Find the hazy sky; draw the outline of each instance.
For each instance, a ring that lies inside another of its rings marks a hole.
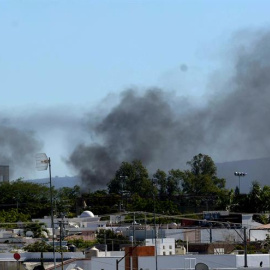
[[[34,151],[45,152],[51,157],[53,163],[52,170],[54,176],[72,175],[78,173],[65,164],[78,143],[90,143],[92,136],[86,137],[88,121],[98,121],[99,116],[106,114],[121,98],[118,94],[129,88],[141,91],[155,86],[165,91],[174,91],[177,97],[191,96],[194,104],[204,106],[206,93],[215,94],[210,86],[218,79],[220,83],[230,75],[230,50],[233,42],[237,42],[237,37],[242,33],[269,29],[270,0],[183,0],[173,1],[149,0],[67,1],[31,0],[0,0],[0,84],[1,94],[0,105],[0,129],[2,141],[9,139],[5,144],[0,142],[1,162],[10,164],[15,177],[21,176],[27,178],[43,177],[47,172],[36,172],[34,167],[30,166]],[[25,164],[18,164],[20,159],[25,159],[26,151],[30,153]],[[33,142],[20,140],[27,134]],[[227,72],[225,77],[220,76],[220,68]],[[227,157],[219,157],[219,161],[227,160]]]

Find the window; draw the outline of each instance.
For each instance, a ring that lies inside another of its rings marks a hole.
[[[214,248],[214,253],[215,255],[220,254],[224,254],[224,248]]]

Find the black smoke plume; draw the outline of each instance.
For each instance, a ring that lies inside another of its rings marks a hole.
[[[198,153],[209,154],[216,162],[240,159],[248,159],[269,156],[270,141],[269,137],[270,125],[268,120],[270,107],[270,34],[266,32],[252,37],[252,43],[241,42],[240,38],[233,40],[235,46],[228,56],[232,59],[230,77],[226,77],[228,73],[223,74],[222,81],[227,83],[220,85],[216,79],[209,90],[211,96],[205,97],[202,103],[207,105],[195,107],[191,98],[187,98],[156,88],[149,89],[140,95],[134,88],[121,93],[120,101],[109,113],[99,118],[98,122],[89,124],[89,138],[91,134],[92,143],[82,144],[76,147],[70,158],[69,163],[80,172],[83,183],[91,188],[104,187],[112,178],[122,161],[131,161],[139,158],[152,174],[158,168],[166,170],[173,168],[183,168],[188,160]]]

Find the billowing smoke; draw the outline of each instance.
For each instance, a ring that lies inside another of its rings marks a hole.
[[[67,163],[79,173],[84,184],[92,188],[105,187],[124,160],[130,162],[139,158],[152,174],[158,169],[168,170],[174,168],[185,168],[186,162],[199,153],[208,154],[217,162],[268,157],[270,145],[268,116],[270,108],[270,34],[267,32],[261,33],[236,35],[232,42],[234,47],[227,56],[227,60],[231,58],[229,73],[226,69],[218,71],[210,80],[208,94],[201,97],[200,107],[197,99],[181,95],[181,89],[171,93],[167,89],[153,88],[140,92],[134,88],[123,91],[118,98],[113,97],[114,106],[110,104],[110,98],[98,107],[100,111],[88,113],[86,121],[81,109],[60,106],[56,108],[30,109],[22,114],[8,113],[1,113],[0,126],[0,165],[9,165],[12,170],[21,171],[21,177],[25,176],[25,170],[35,171],[34,164],[35,154],[41,151],[46,152],[52,158],[48,145],[54,148],[65,149],[55,155],[69,156]],[[40,140],[48,147],[43,150]],[[184,74],[192,72],[189,67]]]
[[[199,108],[193,106],[193,100],[159,89],[152,88],[140,94],[134,89],[130,89],[123,92],[120,97],[120,102],[105,115],[99,117],[99,121],[89,124],[89,134],[93,143],[81,144],[76,147],[70,158],[69,163],[80,172],[83,182],[93,188],[105,186],[118,168],[122,161],[131,161],[139,158],[152,174],[158,168],[166,170],[173,168],[183,168],[188,160],[200,152],[211,156],[216,162],[240,159],[248,159],[269,156],[270,139],[268,137],[270,127],[268,118],[270,107],[270,33],[263,33],[260,37],[256,36],[253,42],[240,44],[239,39],[230,55],[233,60],[231,74],[225,81],[226,72],[221,80],[226,82],[226,87],[219,84],[217,80],[211,84],[211,96],[201,102],[206,105]],[[96,117],[92,114],[91,119]]]
[[[35,154],[39,152],[41,148],[41,143],[37,140],[32,132],[28,131],[24,131],[13,127],[7,126],[4,124],[0,124],[0,165],[8,165],[10,170],[10,180],[13,180],[15,169],[17,173],[16,177],[24,177],[29,171],[33,170],[34,164]]]
[[[20,109],[6,110],[1,111],[0,126],[0,165],[8,165],[10,170],[10,181],[21,177],[25,179],[32,178],[39,178],[42,172],[37,172],[35,161],[37,153],[45,152],[52,160],[52,171],[54,172],[57,157],[62,155],[62,158],[66,153],[61,148],[68,152],[74,149],[74,146],[79,142],[74,138],[81,137],[82,124],[81,120],[82,116],[77,114],[77,110],[70,106],[66,107],[62,105],[57,107],[35,108],[33,107],[24,109],[23,114]],[[48,173],[43,173],[47,177]]]
[[[170,105],[168,101],[169,100],[168,93],[165,93],[158,89],[150,89],[141,96],[132,90],[128,90],[122,93],[122,97],[120,103],[107,115],[99,122],[94,125],[90,125],[89,133],[94,133],[99,143],[78,146],[70,157],[70,161],[74,166],[80,170],[83,182],[90,181],[92,186],[104,186],[110,179],[115,171],[122,161],[131,161],[135,159],[140,159],[146,166],[156,168],[160,166],[168,167],[177,155],[179,161],[193,146],[181,142],[192,142],[197,140],[198,134],[189,134],[190,125],[194,124],[199,124],[195,118],[188,123],[181,119]],[[186,100],[183,100],[176,104],[181,108],[188,113]],[[180,148],[182,153],[177,153]]]

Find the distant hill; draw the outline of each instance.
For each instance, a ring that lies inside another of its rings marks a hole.
[[[240,189],[241,193],[248,193],[250,190],[253,181],[258,181],[262,186],[266,185],[270,185],[270,173],[268,170],[268,166],[270,166],[270,157],[265,158],[255,159],[248,160],[232,161],[233,162],[216,163],[217,169],[217,173],[218,177],[226,179],[226,188],[231,189],[235,189],[239,184],[239,177],[235,176],[233,172],[244,172],[248,174],[244,177],[240,177]],[[52,185],[57,189],[63,187],[73,187],[76,185],[80,185],[80,178],[77,176],[69,177],[71,176],[66,176],[62,177],[52,177]],[[40,184],[44,184],[49,182],[49,178],[40,179],[28,180]]]
[[[226,188],[235,189],[239,184],[239,177],[234,175],[234,172],[244,172],[248,174],[245,176],[240,178],[240,193],[249,193],[253,181],[258,181],[261,186],[270,185],[270,173],[268,170],[270,163],[270,157],[266,158],[254,159],[249,160],[231,161],[233,162],[216,163],[217,169],[217,173],[218,177],[226,178]]]
[[[75,176],[72,177],[68,176],[60,177],[56,176],[58,177],[52,177],[52,186],[53,186],[57,189],[61,188],[62,187],[73,187],[76,185],[80,185],[80,181],[79,177]],[[44,178],[42,179],[38,179],[26,180],[39,184],[47,184],[49,187],[49,178]]]

